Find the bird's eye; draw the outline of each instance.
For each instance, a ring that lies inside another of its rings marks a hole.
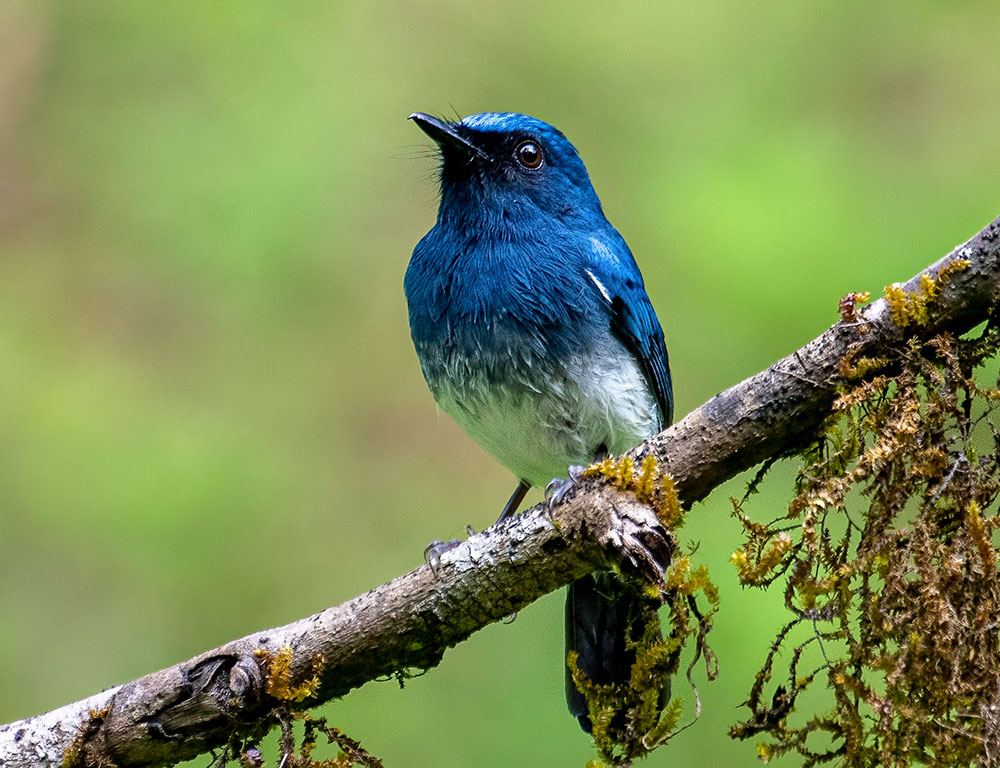
[[[520,143],[517,147],[514,154],[518,163],[525,168],[530,169],[536,169],[541,166],[543,157],[541,149],[538,144],[529,140]]]

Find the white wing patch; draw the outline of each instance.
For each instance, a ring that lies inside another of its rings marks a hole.
[[[616,264],[620,261],[607,245],[596,237],[589,237],[591,242],[594,255],[601,261],[611,264]]]
[[[590,279],[598,289],[603,297],[609,304],[612,303],[612,298],[609,292],[602,282],[597,278],[591,270],[587,269],[586,273]]]

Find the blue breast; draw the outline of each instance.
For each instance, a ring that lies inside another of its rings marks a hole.
[[[537,486],[566,475],[567,465],[588,463],[599,446],[616,453],[626,450],[657,431],[663,419],[644,371],[622,341],[613,334],[606,300],[579,264],[579,253],[591,247],[589,241],[546,243],[527,237],[499,244],[479,235],[457,246],[435,227],[416,248],[403,283],[409,304],[411,332],[426,381],[441,408],[463,426],[479,443],[519,477]]]

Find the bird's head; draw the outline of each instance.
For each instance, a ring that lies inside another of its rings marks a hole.
[[[488,220],[499,218],[512,222],[541,213],[550,221],[557,219],[567,222],[603,217],[599,200],[593,189],[586,169],[575,148],[558,129],[533,117],[514,113],[485,113],[471,115],[457,122],[451,122],[420,112],[409,115],[411,119],[438,144],[441,157],[441,221],[454,217]]]

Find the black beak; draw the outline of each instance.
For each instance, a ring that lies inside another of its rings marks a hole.
[[[407,117],[412,121],[441,147],[453,147],[470,156],[486,157],[484,151],[458,132],[457,124],[447,122],[422,112],[416,112]]]

